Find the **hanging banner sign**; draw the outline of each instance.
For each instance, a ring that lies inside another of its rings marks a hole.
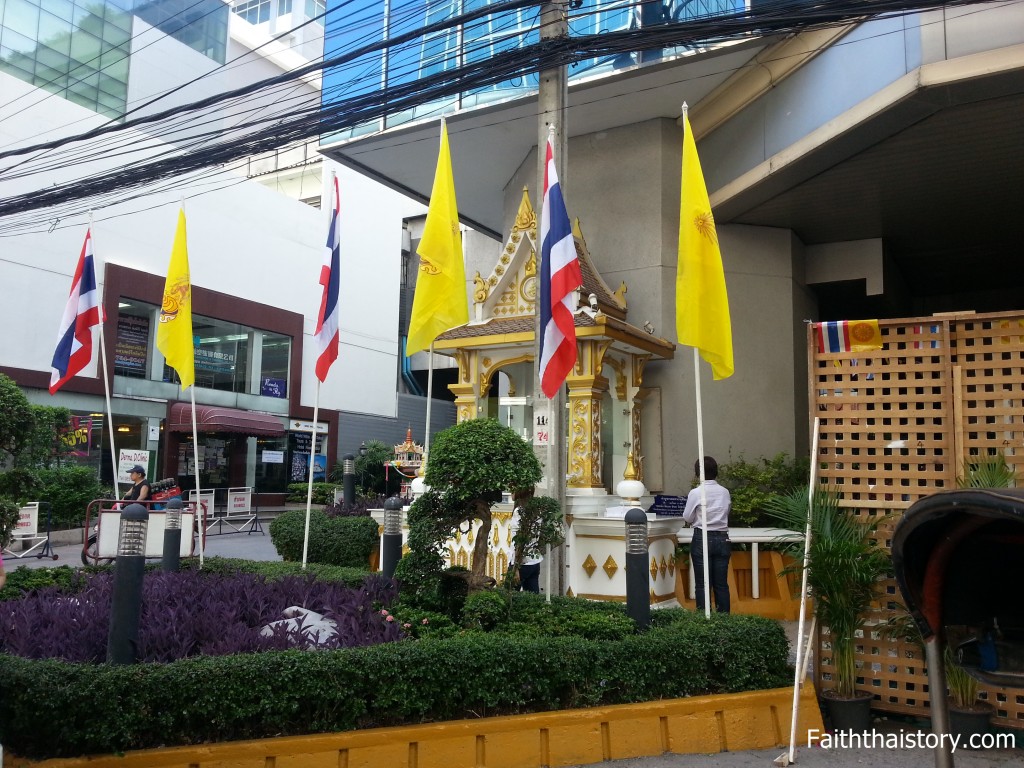
[[[132,483],[129,471],[136,464],[140,465],[148,470],[151,452],[147,450],[138,450],[120,449],[118,452],[118,466],[117,481],[120,483]]]

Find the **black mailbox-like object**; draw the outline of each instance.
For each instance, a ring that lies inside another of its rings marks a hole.
[[[913,503],[897,526],[891,546],[896,579],[908,608],[926,640],[937,634],[945,639],[963,668],[979,681],[1003,687],[1024,688],[1024,500],[1024,489],[964,489],[939,492]]]

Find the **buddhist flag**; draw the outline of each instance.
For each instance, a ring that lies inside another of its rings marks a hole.
[[[417,250],[420,259],[406,349],[407,356],[428,348],[437,336],[451,328],[465,324],[469,320],[461,235],[445,120],[441,121],[440,150],[423,234]]]
[[[723,265],[709,199],[689,121],[684,109],[683,122],[684,133],[683,142],[678,257],[676,284],[676,316],[678,341],[682,344],[697,348],[702,358],[712,366],[714,380],[727,378],[734,373],[733,350],[730,314]]]
[[[165,286],[157,331],[157,347],[163,354],[168,365],[176,370],[183,390],[194,384],[194,356],[192,314],[192,295],[188,260],[185,213],[180,209]]]
[[[881,349],[883,345],[882,337],[877,320],[862,320],[844,321],[828,321],[815,324],[817,336],[817,347],[819,353],[832,353],[868,351]]]

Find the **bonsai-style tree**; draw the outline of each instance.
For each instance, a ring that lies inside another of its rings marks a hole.
[[[412,504],[408,515],[410,551],[402,561],[396,576],[403,583],[403,597],[407,597],[407,590],[433,590],[443,568],[442,549],[444,542],[458,530],[468,534],[475,520],[481,520],[481,534],[475,538],[470,571],[452,571],[465,580],[471,593],[494,585],[494,580],[486,575],[488,536],[492,523],[491,506],[501,500],[503,492],[510,492],[517,506],[525,506],[542,475],[540,465],[531,447],[515,431],[501,425],[495,418],[465,421],[438,434],[429,454],[424,480],[429,489]]]

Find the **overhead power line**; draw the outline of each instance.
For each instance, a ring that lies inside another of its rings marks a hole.
[[[197,120],[213,120],[214,112],[229,104],[244,105],[253,94],[267,95],[306,76],[333,68],[357,66],[370,55],[404,46],[432,35],[538,5],[537,0],[507,0],[367,44],[283,74],[174,108],[56,140],[34,144],[0,153],[1,160],[47,151],[50,164],[70,150],[89,158],[93,144],[108,142],[125,132],[172,126],[192,131],[186,147],[167,145],[154,157],[144,158],[117,169],[0,200],[0,216],[10,216],[70,202],[85,206],[92,200],[127,192],[180,174],[189,174],[323,135],[361,126],[381,117],[563,65],[646,50],[714,44],[749,36],[772,36],[834,26],[884,15],[904,15],[934,8],[983,4],[1000,0],[916,0],[881,0],[808,3],[804,0],[778,0],[738,12],[610,32],[540,40],[503,51],[485,59],[465,61],[421,77],[320,104],[307,93],[296,99],[304,103],[273,112],[254,105],[253,116],[228,128],[197,131]],[[22,167],[17,175],[34,171]]]

